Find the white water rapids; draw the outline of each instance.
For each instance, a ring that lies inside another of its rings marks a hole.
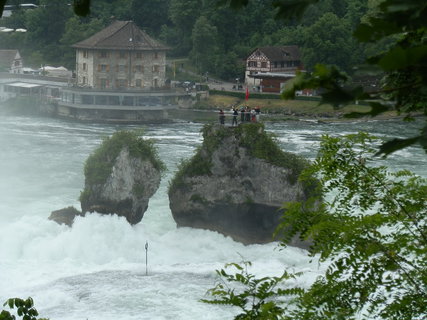
[[[306,272],[298,281],[301,285],[308,285],[322,272],[315,260],[312,264],[303,250],[294,248],[278,249],[277,243],[245,246],[215,232],[186,228],[177,229],[168,205],[167,188],[180,160],[191,157],[195,149],[202,141],[201,124],[183,122],[159,125],[143,126],[145,137],[154,139],[160,155],[168,169],[162,180],[160,188],[151,200],[141,223],[131,227],[124,218],[93,214],[76,220],[72,228],[61,226],[47,219],[52,211],[73,205],[80,210],[78,198],[84,184],[83,168],[85,159],[100,144],[102,137],[121,129],[133,129],[141,127],[86,124],[36,117],[0,116],[0,303],[11,297],[32,297],[41,316],[56,320],[97,319],[101,320],[156,319],[232,319],[237,309],[209,305],[199,302],[216,282],[215,269],[222,268],[225,263],[242,261],[242,257],[253,262],[251,271],[259,275],[280,275],[284,268]],[[298,153],[310,159],[315,158],[321,134],[343,134],[366,130],[375,134],[405,137],[415,134],[420,126],[419,122],[410,124],[399,121],[319,124],[310,122],[285,122],[265,125],[268,131],[274,133],[284,150]],[[408,169],[426,177],[426,156],[420,147],[410,147],[391,156],[385,162],[392,170]],[[148,276],[145,269],[145,244],[148,240]]]

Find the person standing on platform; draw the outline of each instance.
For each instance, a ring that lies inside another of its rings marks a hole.
[[[225,115],[223,110],[221,108],[219,111],[219,121],[221,125],[224,125],[225,123]]]
[[[256,122],[259,122],[260,118],[260,107],[258,106],[255,107],[256,118]]]
[[[238,123],[237,122],[238,111],[237,110],[234,106],[233,108],[232,122],[232,126],[236,125],[236,127]]]
[[[245,113],[245,121],[247,122],[251,122],[251,111],[249,107],[250,106],[246,106]]]

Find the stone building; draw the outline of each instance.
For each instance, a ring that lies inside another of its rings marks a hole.
[[[76,50],[76,81],[78,86],[87,87],[98,89],[129,89],[150,90],[154,88],[161,88],[165,86],[166,72],[166,52],[168,48],[150,37],[145,32],[140,29],[131,21],[115,21],[109,26],[87,39],[72,45]]]
[[[298,46],[293,45],[291,46],[274,46],[258,48],[252,51],[246,59],[245,83],[250,86],[260,86],[262,83],[262,74],[269,74],[271,79],[271,74],[284,78],[290,78],[294,76],[297,70],[301,70],[302,68],[301,55]]]

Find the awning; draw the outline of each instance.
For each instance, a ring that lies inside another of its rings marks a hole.
[[[41,85],[37,84],[28,83],[20,82],[14,82],[16,83],[5,84],[5,85],[14,87],[27,88],[32,88],[41,87]]]

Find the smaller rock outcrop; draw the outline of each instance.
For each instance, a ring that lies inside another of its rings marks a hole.
[[[155,193],[159,186],[162,172],[164,166],[158,157],[151,141],[142,139],[135,133],[127,131],[119,131],[109,138],[105,139],[100,147],[87,159],[84,170],[85,174],[85,187],[80,196],[82,212],[95,212],[106,214],[115,214],[126,217],[127,221],[132,224],[140,222],[147,208],[150,197]]]
[[[232,127],[227,127],[216,125],[206,125],[203,130],[204,141],[201,147],[192,158],[182,163],[178,172],[172,181],[169,190],[170,207],[174,218],[178,226],[201,228],[217,231],[245,244],[274,242],[273,234],[280,222],[283,204],[287,202],[302,201],[309,197],[313,187],[297,181],[301,171],[308,165],[308,161],[291,153],[283,152],[276,143],[264,130],[264,126],[258,122]],[[307,247],[307,243],[301,243],[296,237],[290,244],[301,247]]]
[[[76,216],[84,216],[83,213],[78,210],[75,207],[71,206],[69,207],[57,210],[52,212],[48,219],[56,222],[59,224],[66,224],[66,225],[71,227],[73,223]]]

